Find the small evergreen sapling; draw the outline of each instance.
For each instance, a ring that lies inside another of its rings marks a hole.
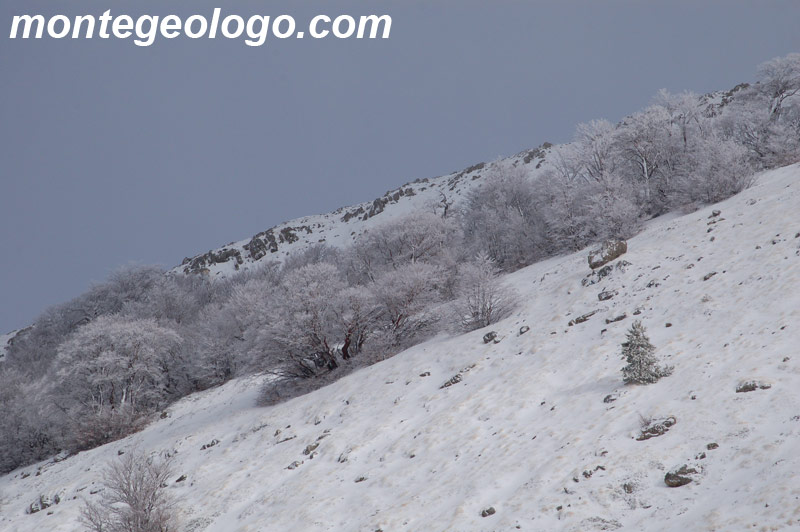
[[[654,355],[655,348],[650,342],[640,321],[635,321],[627,334],[627,341],[622,344],[622,355],[626,358],[627,365],[622,369],[623,379],[626,384],[647,384],[654,383],[663,377],[671,375],[673,366],[658,366],[656,357]]]

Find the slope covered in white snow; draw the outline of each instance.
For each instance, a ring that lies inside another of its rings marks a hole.
[[[274,407],[256,408],[259,378],[242,379],[184,399],[139,434],[69,458],[26,467],[0,478],[0,530],[75,530],[82,498],[94,499],[103,465],[135,445],[149,452],[171,451],[175,456],[175,480],[168,490],[177,499],[184,531],[301,531],[712,530],[800,530],[800,455],[797,451],[800,431],[800,237],[800,164],[762,174],[754,187],[722,203],[685,216],[658,218],[628,243],[628,252],[617,261],[630,263],[595,284],[583,285],[589,271],[585,251],[535,264],[505,278],[522,300],[514,316],[492,327],[500,342],[484,344],[486,329],[455,337],[438,337],[315,392]],[[619,348],[633,319],[642,319],[662,361],[675,366],[674,374],[650,386],[623,386]],[[665,435],[637,442],[641,417],[677,419]],[[685,464],[697,470],[690,484],[673,489],[664,484],[666,471]],[[60,493],[62,502],[30,516],[25,509],[40,496]],[[738,384],[752,380],[771,387],[737,394]],[[598,309],[586,322],[568,326],[569,320]],[[599,302],[599,292],[617,290],[615,297]],[[440,388],[457,373],[461,382]],[[481,517],[490,506],[496,513]]]
[[[16,330],[6,334],[0,334],[0,362],[5,358],[6,352],[9,346],[9,344],[17,334],[20,330]]]

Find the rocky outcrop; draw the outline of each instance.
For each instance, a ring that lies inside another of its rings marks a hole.
[[[253,260],[258,260],[270,253],[274,253],[278,251],[278,246],[272,230],[269,230],[253,236],[249,243],[243,246]]]
[[[210,265],[224,263],[234,259],[236,268],[243,263],[243,259],[239,250],[234,248],[223,248],[216,251],[210,251],[202,255],[197,256],[193,258],[185,258],[182,263],[184,273],[203,273]]]
[[[191,258],[185,258],[182,262],[182,271],[187,274],[207,273],[210,266],[234,261],[234,269],[238,270],[245,260],[257,261],[272,253],[276,253],[281,244],[291,244],[300,240],[299,233],[313,234],[313,228],[307,224],[297,226],[286,226],[279,229],[273,228],[255,235],[239,249],[232,244],[215,251],[211,251]]]

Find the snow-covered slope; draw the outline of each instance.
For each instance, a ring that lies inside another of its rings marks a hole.
[[[16,330],[9,333],[0,335],[0,363],[4,360],[8,348],[10,343],[16,335],[21,331]]]
[[[319,244],[324,244],[335,247],[344,247],[353,243],[358,236],[371,228],[389,221],[421,210],[442,209],[444,201],[455,208],[465,199],[469,191],[481,183],[491,165],[480,163],[458,172],[434,178],[419,179],[390,191],[373,201],[342,208],[326,214],[308,216],[285,222],[251,237],[184,260],[174,271],[178,272],[207,274],[213,277],[230,275],[239,271],[245,271],[264,261],[281,261],[289,255]],[[546,143],[541,147],[525,151],[496,162],[505,167],[518,167],[530,175],[542,170],[550,145]]]
[[[523,301],[515,315],[493,327],[500,343],[483,343],[484,329],[459,337],[439,337],[310,394],[271,408],[255,407],[259,378],[248,378],[186,398],[137,435],[67,459],[30,466],[0,478],[0,529],[17,531],[74,530],[82,498],[94,499],[103,465],[136,445],[149,452],[173,451],[176,477],[167,490],[177,498],[185,531],[452,531],[721,530],[800,530],[800,299],[800,165],[764,173],[753,188],[720,204],[685,216],[658,219],[628,243],[627,264],[595,284],[582,283],[589,272],[585,251],[539,263],[506,277]],[[662,361],[676,367],[673,375],[649,386],[624,386],[621,381],[620,343],[634,318],[642,319]],[[639,442],[640,417],[677,419],[666,434]],[[670,489],[664,481],[666,471],[685,464],[697,470],[690,484]],[[43,495],[62,494],[60,503],[36,514],[25,514],[26,507]],[[772,387],[737,394],[740,382],[753,380]],[[569,320],[598,309],[587,321],[568,327]],[[598,301],[599,292],[617,290],[612,300]],[[458,373],[461,382],[440,387]],[[626,313],[625,320],[605,322]],[[481,517],[490,506],[496,513]]]

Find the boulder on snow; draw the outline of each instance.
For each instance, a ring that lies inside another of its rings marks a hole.
[[[607,290],[605,291],[601,291],[598,295],[598,300],[601,301],[606,301],[611,299],[619,293],[615,290]]]
[[[487,517],[495,514],[496,512],[495,508],[493,507],[489,507],[483,510],[482,509],[481,516],[483,517]]]
[[[679,487],[690,483],[694,480],[688,475],[696,474],[697,470],[686,465],[684,465],[679,468],[671,470],[670,472],[666,473],[664,481],[668,487]]]
[[[654,437],[657,437],[662,435],[669,431],[669,428],[677,423],[676,416],[669,416],[662,419],[651,421],[644,427],[642,429],[640,435],[635,439],[638,441],[644,441]]]
[[[487,344],[495,340],[498,334],[494,331],[490,331],[483,336],[483,341],[486,345]]]
[[[623,240],[607,240],[598,248],[590,252],[588,256],[588,262],[591,269],[594,270],[612,261],[627,252],[627,243]]]
[[[600,310],[598,309],[582,315],[577,317],[572,320],[568,321],[568,326],[571,326],[585,322]]]
[[[608,318],[605,320],[606,324],[609,324],[621,321],[627,318],[627,314],[623,312],[623,314],[616,316],[612,318]]]
[[[309,455],[316,450],[319,446],[319,442],[315,442],[315,443],[310,444],[303,450],[303,454],[308,456]]]
[[[754,391],[758,389],[766,390],[771,388],[771,384],[766,383],[758,381],[753,380],[739,383],[736,388],[736,393],[745,393]]]

